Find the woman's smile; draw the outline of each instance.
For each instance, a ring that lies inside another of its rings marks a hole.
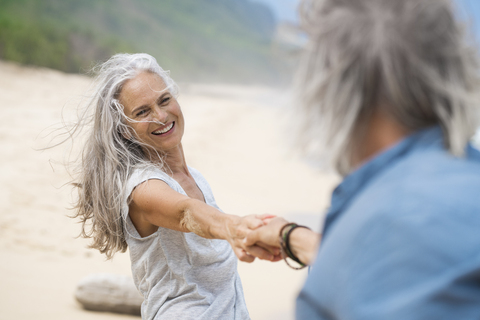
[[[158,136],[163,135],[167,135],[174,131],[173,130],[175,123],[173,121],[159,128],[152,132],[152,134]]]

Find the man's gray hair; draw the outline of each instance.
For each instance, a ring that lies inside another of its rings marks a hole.
[[[300,7],[301,25],[310,38],[296,80],[299,103],[303,120],[303,148],[310,148],[321,159],[328,159],[341,174],[345,175],[352,171],[352,152],[358,148],[370,116],[378,107],[407,128],[413,131],[439,124],[443,130],[446,146],[453,155],[462,156],[466,145],[479,123],[479,102],[480,74],[477,52],[466,39],[463,25],[455,20],[451,0],[303,0]]]

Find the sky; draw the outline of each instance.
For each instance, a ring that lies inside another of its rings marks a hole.
[[[254,0],[254,1],[263,3],[268,5],[274,12],[277,18],[282,21],[297,21],[296,10],[298,0]],[[479,0],[474,0],[477,1]]]
[[[476,38],[478,43],[480,43],[480,0],[454,0],[458,7],[458,11],[461,18],[472,22],[472,29],[473,33]],[[297,0],[255,0],[255,1],[264,3],[270,6],[273,10],[279,20],[296,21],[297,19],[296,11],[296,7],[299,1]]]
[[[454,0],[458,4],[460,16],[465,19],[470,23],[471,21],[472,26],[472,30],[475,37],[478,43],[480,43],[480,0]]]

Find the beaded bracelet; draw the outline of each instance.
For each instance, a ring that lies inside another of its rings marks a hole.
[[[291,233],[294,229],[299,228],[305,228],[310,230],[310,228],[293,223],[289,223],[284,225],[280,231],[280,241],[282,258],[284,259],[287,265],[293,269],[298,270],[302,269],[307,266],[301,262],[293,253],[290,247],[290,243],[289,242]],[[287,257],[298,263],[301,267],[294,267],[287,261]]]

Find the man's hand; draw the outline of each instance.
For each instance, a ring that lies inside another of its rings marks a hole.
[[[273,261],[278,261],[282,259],[280,252],[280,244],[279,235],[281,228],[289,222],[280,217],[271,218],[267,217],[263,219],[264,223],[263,225],[251,231],[247,234],[243,243],[247,248],[246,251],[251,255],[263,259]],[[268,251],[272,254],[268,257],[257,255],[264,253],[258,250],[258,247]],[[272,250],[274,248],[277,250]]]
[[[230,244],[234,252],[240,261],[249,262],[249,263],[254,261],[256,256],[260,259],[273,261],[272,260],[281,253],[277,247],[266,245],[251,245],[247,247],[244,241],[247,236],[256,229],[264,226],[266,222],[264,220],[272,218],[274,216],[265,214],[266,215],[252,215],[241,217],[236,217],[233,223],[227,226],[228,234],[227,240]]]

